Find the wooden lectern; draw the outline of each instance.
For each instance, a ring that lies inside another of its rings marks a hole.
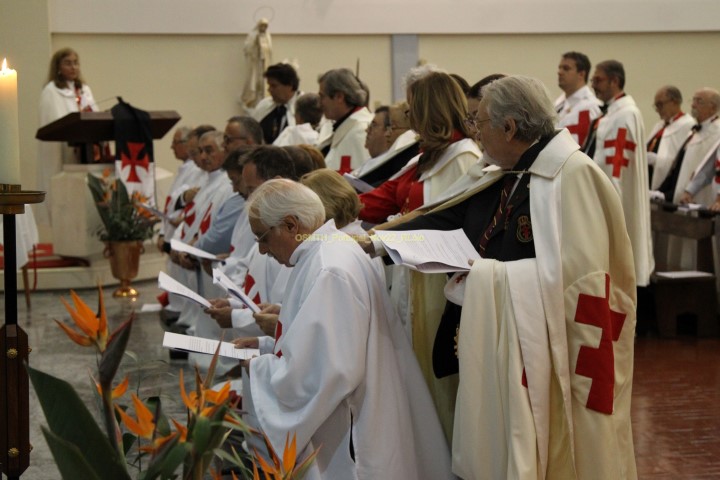
[[[102,252],[102,243],[97,240],[96,233],[101,226],[101,222],[86,184],[86,173],[100,171],[106,164],[93,163],[85,165],[73,164],[65,164],[63,172],[53,177],[50,186],[52,203],[49,207],[54,218],[62,218],[61,222],[53,222],[53,249],[56,254],[69,257],[89,258]],[[90,145],[98,142],[114,140],[114,123],[112,113],[108,112],[77,112],[69,114],[37,130],[36,138],[46,141],[56,141]],[[150,133],[153,139],[162,138],[181,118],[176,111],[150,111]],[[75,192],[71,196],[66,192]]]

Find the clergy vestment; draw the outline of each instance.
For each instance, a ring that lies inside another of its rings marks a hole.
[[[310,123],[302,123],[304,124],[295,125],[286,127],[274,141],[273,145],[280,147],[286,146],[299,145],[303,144],[313,146],[317,141],[319,133],[314,129]]]
[[[595,94],[589,86],[585,85],[572,94],[568,98],[563,94],[556,100],[555,104],[558,115],[558,128],[567,128],[573,138],[579,145],[583,145],[588,134],[592,121],[599,117],[601,114],[600,106],[602,102],[596,98]]]
[[[354,241],[336,229],[331,220],[297,247],[288,261],[294,266],[283,301],[279,322],[282,332],[275,346],[276,355],[268,354],[249,360],[250,399],[261,430],[267,436],[276,451],[282,452],[288,433],[296,435],[300,460],[319,448],[319,452],[308,473],[307,479],[451,479],[449,455],[433,406],[412,351],[386,294],[384,284],[373,268],[370,259]],[[349,450],[352,438],[354,461]]]
[[[407,163],[419,153],[419,145],[417,133],[410,129],[399,136],[393,143],[387,151],[366,161],[361,167],[352,171],[351,175],[373,186],[377,187],[401,170]]]
[[[693,202],[705,205],[711,205],[715,200],[710,180],[714,177],[712,170],[714,165],[714,154],[720,140],[720,120],[715,117],[703,121],[699,130],[695,133],[687,144],[683,161],[680,168],[674,194],[672,201],[677,204],[686,190],[693,195]],[[695,270],[697,266],[697,241],[670,235],[668,239],[667,254],[667,264],[670,269]],[[703,172],[703,166],[709,167],[711,172]],[[698,176],[702,178],[694,178]]]
[[[177,219],[182,215],[185,204],[182,200],[182,195],[188,190],[196,187],[201,188],[206,184],[208,177],[207,172],[199,168],[195,162],[191,159],[186,159],[178,169],[176,176],[169,190],[168,196],[166,197],[163,212],[171,221]],[[168,242],[172,237],[177,227],[173,226],[168,220],[163,220],[160,232]]]
[[[365,147],[366,133],[367,128],[374,116],[366,107],[358,108],[339,124],[334,126],[334,130],[329,141],[330,148],[325,158],[327,168],[338,171],[343,174],[358,168],[370,158],[370,154]],[[321,150],[323,145],[318,145]]]
[[[285,105],[275,103],[272,97],[265,97],[251,110],[251,116],[262,125],[267,117],[275,112],[276,108],[284,106],[283,118],[278,119],[279,122],[277,130],[273,135],[268,136],[264,127],[263,130],[266,144],[272,144],[286,127],[295,126],[295,106],[297,99],[302,93],[297,91]]]
[[[654,147],[656,155],[650,186],[650,190],[658,190],[670,171],[679,151],[696,122],[694,118],[688,114],[683,114],[675,118],[667,125],[662,120],[655,124],[648,137],[648,147]],[[668,202],[672,199],[666,199]]]
[[[573,479],[636,479],[630,418],[635,312],[635,282],[632,254],[620,202],[606,176],[582,153],[567,131],[561,131],[546,144],[530,167],[528,232],[512,222],[504,235],[510,240],[530,238],[538,255],[517,253],[519,260],[503,262],[485,259],[476,262],[468,276],[458,337],[460,376],[453,441],[453,471],[462,478]],[[465,203],[496,187],[502,173],[491,173],[480,179],[474,188],[428,215],[453,220],[443,212]],[[479,212],[467,209],[457,225],[446,224],[448,230],[462,225],[466,231]],[[591,220],[588,212],[596,212]]]
[[[641,114],[631,96],[624,95],[610,102],[606,115],[598,121],[594,160],[607,175],[621,198],[628,233],[630,237],[635,265],[637,286],[649,285],[650,275],[654,268],[654,262],[650,224],[648,171],[646,155],[644,127]],[[596,213],[588,211],[588,215]]]

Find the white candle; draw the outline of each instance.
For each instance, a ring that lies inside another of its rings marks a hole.
[[[12,184],[17,185],[21,184],[19,164],[19,133],[17,87],[17,71],[7,68],[7,60],[4,58],[0,72],[0,184]]]

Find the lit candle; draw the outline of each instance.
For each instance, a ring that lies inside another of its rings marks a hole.
[[[19,152],[19,133],[17,87],[17,71],[7,68],[7,60],[4,58],[0,72],[0,184],[9,184],[20,185]]]

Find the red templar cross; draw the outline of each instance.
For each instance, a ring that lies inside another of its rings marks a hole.
[[[139,156],[140,152],[145,148],[146,144],[143,142],[126,142],[131,156],[127,156],[124,151],[121,154],[121,169],[123,169],[127,166],[130,165],[130,171],[125,183],[142,183],[138,175],[137,174],[136,167],[141,167],[148,171],[149,167],[149,160],[147,153],[143,153],[142,157]]]
[[[582,146],[584,143],[589,132],[590,125],[591,123],[590,118],[590,114],[589,110],[583,110],[578,113],[578,123],[574,125],[569,125],[566,127],[571,134],[574,134],[578,136],[577,143]]]
[[[612,177],[620,178],[621,171],[621,167],[629,165],[629,161],[625,157],[625,150],[629,150],[630,152],[634,152],[636,148],[636,144],[628,140],[627,139],[627,129],[623,128],[620,128],[615,139],[604,141],[604,148],[614,147],[615,151],[614,156],[606,158],[606,164],[613,165]]]
[[[605,290],[605,298],[580,293],[578,300],[575,321],[581,324],[593,325],[602,329],[601,339],[598,348],[582,345],[579,351],[575,373],[592,379],[586,407],[602,413],[612,414],[615,379],[615,372],[613,342],[618,340],[627,314],[612,311],[609,304],[610,278],[606,273]]]

